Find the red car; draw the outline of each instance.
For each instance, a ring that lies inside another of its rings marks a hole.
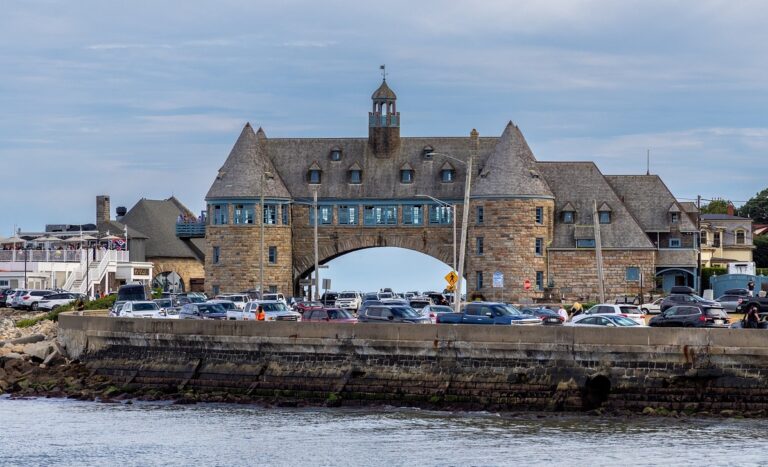
[[[307,311],[303,316],[302,321],[305,322],[309,321],[312,322],[323,322],[346,323],[356,323],[357,319],[352,316],[348,311],[334,308],[327,308],[329,309],[313,310]]]
[[[305,316],[305,312],[312,310],[322,310],[324,307],[322,303],[318,301],[302,301],[297,303],[294,310],[302,314],[302,316]]]

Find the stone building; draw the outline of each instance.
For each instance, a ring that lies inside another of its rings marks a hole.
[[[313,196],[317,196],[319,259],[320,265],[344,254],[366,248],[385,246],[401,247],[428,254],[450,265],[453,261],[453,220],[450,205],[457,205],[456,217],[461,220],[467,161],[471,154],[473,167],[465,272],[468,293],[479,292],[490,298],[502,293],[492,283],[494,272],[504,274],[503,297],[515,300],[540,298],[551,287],[573,297],[596,297],[597,283],[592,207],[598,207],[605,269],[605,283],[607,294],[636,293],[643,283],[652,288],[661,252],[650,236],[654,216],[667,216],[679,206],[667,189],[653,204],[653,216],[638,216],[646,206],[624,203],[635,195],[636,185],[605,177],[593,163],[537,162],[520,129],[510,121],[499,137],[480,137],[474,129],[468,137],[400,137],[401,116],[396,107],[396,95],[384,81],[372,96],[367,138],[268,138],[265,132],[247,123],[207,193],[208,221],[206,228],[206,291],[210,293],[242,291],[264,285],[265,289],[298,294],[300,280],[314,271]],[[639,219],[648,217],[648,225],[641,225]],[[649,177],[649,182],[659,183],[658,177]],[[263,281],[259,276],[263,264]]]

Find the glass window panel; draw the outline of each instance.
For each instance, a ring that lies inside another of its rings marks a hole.
[[[408,225],[424,225],[424,210],[422,205],[404,205],[403,208],[403,224]]]

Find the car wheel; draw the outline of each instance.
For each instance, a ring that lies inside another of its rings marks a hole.
[[[58,307],[59,309],[59,305],[53,305],[50,310],[51,311],[53,311],[57,309]]]
[[[33,302],[31,305],[31,310],[33,311],[37,311],[38,309],[38,304],[37,302]]]

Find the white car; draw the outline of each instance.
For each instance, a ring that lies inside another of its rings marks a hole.
[[[301,314],[289,309],[286,304],[280,301],[251,301],[246,304],[245,308],[241,311],[227,310],[227,320],[243,320],[256,321],[259,306],[263,307],[265,314],[265,321],[301,321]]]
[[[665,297],[662,297],[657,299],[650,303],[646,303],[641,305],[641,309],[644,313],[649,314],[659,314],[660,312],[661,303]]]
[[[429,304],[423,308],[419,311],[421,315],[429,318],[433,324],[437,322],[437,315],[445,313],[453,313],[454,311],[450,306]]]
[[[335,303],[335,307],[346,310],[352,310],[357,311],[360,307],[362,303],[362,294],[358,292],[352,291],[343,291],[339,293]]]
[[[264,301],[279,301],[285,303],[286,305],[288,304],[286,299],[284,295],[280,293],[265,293],[262,299]]]
[[[62,306],[67,305],[75,301],[78,297],[83,296],[80,294],[64,292],[66,293],[56,293],[48,295],[38,302],[36,307],[40,310],[46,310],[50,311]]]
[[[12,304],[13,309],[28,309],[34,311],[38,310],[39,302],[45,297],[55,293],[53,290],[33,289],[31,290],[24,290],[23,293],[16,295]]]
[[[606,313],[604,314],[582,314],[575,317],[569,322],[564,324],[568,326],[605,327],[644,327],[646,324],[639,324],[634,320],[620,314],[610,313]]]
[[[604,314],[615,314],[623,316],[632,320],[641,325],[645,325],[645,321],[643,312],[638,306],[622,304],[597,304],[589,309],[584,313],[585,315]]]
[[[166,312],[160,310],[160,308],[155,302],[149,301],[126,301],[119,311],[119,317],[140,318],[164,318],[167,316]]]
[[[245,294],[222,294],[215,297],[216,300],[227,300],[233,302],[238,309],[243,310],[246,304],[251,299]]]

